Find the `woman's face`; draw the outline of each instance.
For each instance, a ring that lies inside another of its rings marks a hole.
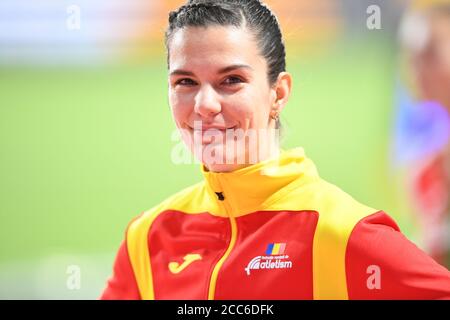
[[[275,128],[275,121],[270,118],[271,108],[283,106],[277,103],[277,90],[268,84],[268,68],[265,58],[260,55],[256,42],[250,32],[244,28],[216,26],[205,27],[186,27],[175,32],[169,45],[169,101],[175,122],[185,142],[196,156],[210,171],[223,172],[232,171],[249,164],[263,160],[268,156],[268,140]],[[256,133],[259,138],[253,141],[249,138]],[[261,153],[255,162],[255,152]]]
[[[429,18],[429,41],[422,51],[413,56],[413,64],[420,92],[423,99],[430,100],[438,102],[450,110],[450,21],[449,15],[441,15],[435,14]]]

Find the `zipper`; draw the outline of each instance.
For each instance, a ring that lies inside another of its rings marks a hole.
[[[224,192],[215,192],[219,201],[223,204],[223,206],[229,218],[231,227],[231,237],[230,242],[227,249],[224,254],[214,267],[211,277],[210,282],[208,293],[208,300],[214,300],[215,291],[217,282],[218,274],[221,268],[225,261],[229,256],[235,245],[237,237],[237,225],[236,220],[232,213],[233,213],[232,209],[229,204],[225,197]],[[223,189],[220,185],[221,189]]]

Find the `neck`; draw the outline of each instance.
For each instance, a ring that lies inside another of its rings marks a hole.
[[[266,154],[262,157],[259,157],[257,162],[253,163],[247,160],[250,157],[246,157],[246,162],[242,164],[235,163],[229,164],[204,164],[205,170],[210,172],[219,173],[233,172],[261,162],[270,159],[278,157],[280,153],[280,149],[274,150],[271,152]]]
[[[268,142],[260,144],[256,148],[252,148],[247,145],[244,163],[239,163],[240,157],[235,157],[231,163],[214,163],[210,164],[204,163],[203,164],[206,170],[210,172],[221,173],[232,172],[267,160],[279,157],[281,151],[279,141],[279,137],[276,135],[271,135],[268,140],[262,140]]]

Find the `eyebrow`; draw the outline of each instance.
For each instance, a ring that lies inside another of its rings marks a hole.
[[[229,72],[234,70],[243,68],[246,69],[253,70],[253,68],[251,66],[243,64],[235,64],[223,68],[218,71],[218,74],[221,74]],[[192,72],[180,69],[176,69],[169,74],[172,75],[179,75],[192,76],[195,74]]]

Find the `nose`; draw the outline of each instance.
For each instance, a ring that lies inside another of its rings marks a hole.
[[[221,112],[221,104],[218,96],[216,91],[209,85],[203,85],[198,92],[195,98],[195,105],[194,109],[196,113],[206,118],[211,117]]]

